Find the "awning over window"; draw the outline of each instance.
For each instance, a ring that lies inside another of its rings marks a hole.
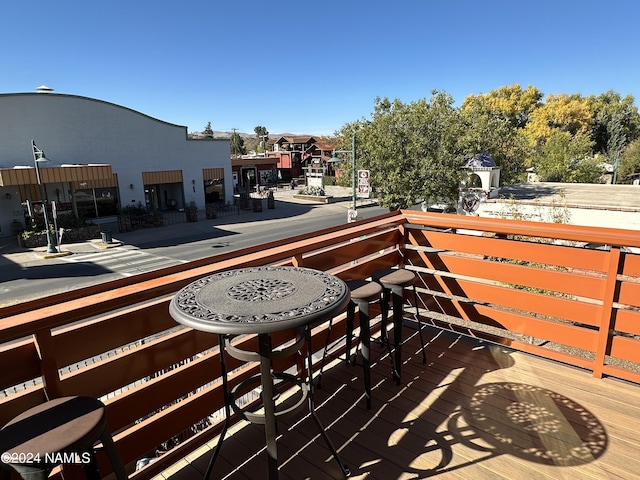
[[[222,168],[206,168],[204,169],[203,170],[203,179],[206,180],[211,180],[220,179],[224,178],[224,169]]]
[[[40,167],[41,180],[43,184],[70,182],[110,181],[114,178],[111,165],[65,165],[53,167]],[[37,184],[37,177],[35,167],[16,167],[9,169],[0,169],[0,186],[10,186],[33,185]]]
[[[252,166],[263,165],[274,165],[279,163],[279,157],[262,157],[240,158],[232,158],[232,167]]]
[[[165,184],[172,183],[183,183],[183,175],[181,170],[167,170],[169,171],[164,171],[142,172],[143,185]]]

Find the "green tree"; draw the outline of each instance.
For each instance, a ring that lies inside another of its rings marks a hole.
[[[464,156],[457,146],[461,124],[458,110],[454,108],[451,96],[441,91],[433,91],[430,100],[423,99],[406,104],[400,101],[376,98],[371,120],[361,120],[344,126],[338,134],[339,139],[338,149],[349,148],[352,133],[356,135],[356,148],[357,168],[370,169],[370,182],[381,205],[392,209],[409,207],[421,200],[440,201],[452,201],[457,199],[459,172],[458,167],[462,166]],[[351,176],[349,162],[345,162],[343,172],[347,178]]]
[[[261,149],[266,152],[267,146],[267,142],[269,138],[269,133],[265,126],[255,126],[254,131],[258,140],[258,144]]]
[[[502,87],[487,94],[467,96],[460,109],[461,117],[464,126],[459,142],[467,157],[483,152],[491,155],[501,169],[501,183],[514,183],[520,180],[524,173],[527,154],[526,141],[522,133],[533,111],[540,106],[541,93],[536,88],[531,86],[524,90],[517,84],[512,86]]]
[[[620,165],[618,175],[619,183],[624,183],[628,181],[627,179],[629,175],[636,173],[640,173],[640,137],[627,145],[620,158]]]
[[[586,134],[574,135],[566,131],[557,130],[553,132],[542,147],[537,151],[532,159],[536,172],[542,181],[577,183],[597,183],[602,174],[601,162],[592,156],[593,142]]]
[[[203,133],[207,136],[212,137],[214,136],[214,133],[211,122],[208,122],[204,129]]]
[[[524,91],[518,83],[511,86],[504,86],[491,91],[487,94],[471,95],[465,98],[461,107],[463,112],[472,111],[507,122],[514,128],[524,128],[528,122],[533,112],[540,106],[543,95],[536,87],[528,86]]]
[[[606,154],[611,162],[619,155],[627,144],[640,136],[640,115],[634,103],[634,96],[628,95],[624,98],[618,93],[611,90],[596,97],[590,97],[593,114],[593,132],[592,137],[595,143],[594,148],[595,153]]]
[[[244,144],[244,140],[237,131],[233,131],[233,132],[230,138],[230,148],[232,157],[235,157],[246,154],[246,148]]]
[[[591,101],[578,94],[570,95],[562,94],[560,95],[548,95],[545,104],[536,109],[532,112],[531,117],[524,130],[524,134],[528,141],[531,148],[535,150],[543,146],[552,135],[557,132],[566,132],[572,135],[591,135],[593,119]]]

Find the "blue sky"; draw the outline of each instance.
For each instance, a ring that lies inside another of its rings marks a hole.
[[[611,89],[640,101],[640,2],[634,0],[398,0],[390,1],[332,0],[197,2],[130,0],[91,1],[87,0],[4,0],[0,22],[0,93],[31,92],[44,83],[59,93],[79,95],[115,103],[168,122],[188,127],[189,132],[202,130],[209,121],[215,130],[253,132],[254,126],[263,125],[272,133],[332,134],[347,122],[370,117],[376,97],[400,98],[404,103],[428,97],[434,89],[447,91],[459,105],[468,94],[485,93],[508,84],[534,85],[546,95],[560,93],[601,94]]]

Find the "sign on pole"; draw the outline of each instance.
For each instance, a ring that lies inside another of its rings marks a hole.
[[[370,198],[370,186],[369,182],[370,170],[358,170],[357,174],[358,178],[358,196],[362,198]]]

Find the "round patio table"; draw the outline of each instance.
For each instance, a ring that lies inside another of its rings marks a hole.
[[[304,388],[304,398],[308,403],[309,411],[344,475],[349,477],[349,471],[341,462],[314,410],[313,395],[312,354],[310,329],[312,324],[329,320],[348,305],[350,297],[349,290],[344,282],[335,276],[313,269],[282,266],[264,266],[225,271],[205,277],[186,286],[175,295],[169,306],[170,315],[179,323],[200,331],[219,334],[220,353],[225,401],[226,421],[205,476],[209,477],[228,426],[231,406],[238,413],[233,396],[228,387],[225,360],[225,351],[237,358],[255,359],[260,362],[260,379],[264,414],[258,418],[248,415],[244,417],[250,421],[264,424],[269,468],[269,479],[278,478],[278,468],[276,438],[277,434],[276,423],[278,416],[274,394],[274,378],[278,378],[278,374],[272,371],[272,361],[275,355],[271,343],[271,333],[287,330],[301,330],[307,345],[307,373],[298,381]],[[258,352],[242,352],[230,346],[229,338],[244,334],[258,334]]]

